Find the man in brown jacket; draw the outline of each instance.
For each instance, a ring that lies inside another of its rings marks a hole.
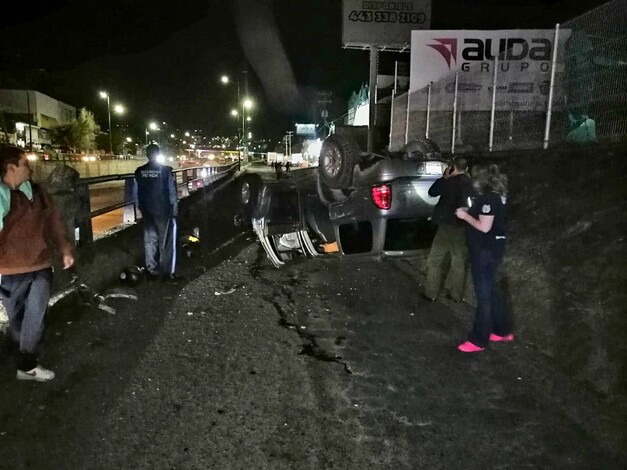
[[[61,214],[44,188],[30,181],[31,171],[25,151],[17,147],[0,147],[0,296],[9,318],[9,338],[16,347],[17,379],[44,382],[53,379],[55,374],[39,365],[38,360],[42,352],[42,341],[44,329],[44,320],[50,295],[52,279],[52,249],[56,248],[62,256],[64,269],[70,268],[74,263],[73,245],[70,241]]]

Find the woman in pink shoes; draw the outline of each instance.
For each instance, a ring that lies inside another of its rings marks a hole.
[[[470,208],[457,208],[456,216],[468,224],[466,236],[469,250],[470,263],[477,303],[476,313],[473,327],[468,336],[468,340],[458,346],[459,351],[471,353],[484,350],[490,341],[507,342],[514,340],[510,320],[504,308],[502,296],[496,284],[496,276],[504,255],[505,241],[507,176],[500,172],[496,164],[476,166],[472,171],[473,183],[476,195]]]

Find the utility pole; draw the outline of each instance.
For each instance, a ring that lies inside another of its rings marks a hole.
[[[323,128],[328,129],[328,122],[327,120],[328,116],[328,112],[326,106],[332,102],[331,97],[333,92],[318,92],[318,105],[322,108],[320,112],[323,122]]]
[[[293,131],[288,131],[286,137],[286,146],[288,150],[286,150],[287,155],[291,156],[292,152],[292,142],[291,142]]]

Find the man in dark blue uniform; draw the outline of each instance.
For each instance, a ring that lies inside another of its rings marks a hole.
[[[135,170],[135,178],[137,185],[138,204],[142,214],[144,239],[145,263],[148,276],[154,279],[160,277],[165,280],[175,279],[176,253],[176,233],[177,229],[176,218],[178,214],[178,201],[176,184],[172,167],[163,165],[158,161],[159,153],[159,147],[155,144],[151,144],[146,147],[146,154],[149,162]]]

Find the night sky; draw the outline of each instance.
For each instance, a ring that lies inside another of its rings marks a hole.
[[[153,120],[166,121],[170,127],[184,130],[201,129],[207,134],[234,133],[236,126],[229,112],[236,100],[236,88],[220,85],[219,78],[224,72],[239,80],[242,94],[246,80],[255,101],[253,131],[258,135],[278,136],[293,128],[294,122],[312,122],[312,108],[318,91],[332,91],[335,98],[331,118],[345,112],[347,97],[368,79],[368,52],[341,48],[341,0],[241,0],[242,3],[270,9],[303,101],[295,104],[287,100],[290,71],[271,70],[274,75],[263,77],[249,64],[264,62],[263,57],[249,60],[243,50],[238,32],[236,1],[178,0],[46,1],[36,0],[18,7],[21,11],[11,17],[3,14],[0,32],[0,88],[33,88],[77,107],[86,107],[94,113],[99,123],[106,128],[106,105],[98,97],[98,90],[106,89],[114,102],[121,102],[129,109],[123,119],[141,136],[146,122]],[[478,29],[549,28],[606,2],[574,0],[481,0],[433,0],[431,29]],[[409,54],[381,53],[380,73],[392,74],[394,60],[409,60]],[[251,33],[267,26],[253,18],[244,28]]]

